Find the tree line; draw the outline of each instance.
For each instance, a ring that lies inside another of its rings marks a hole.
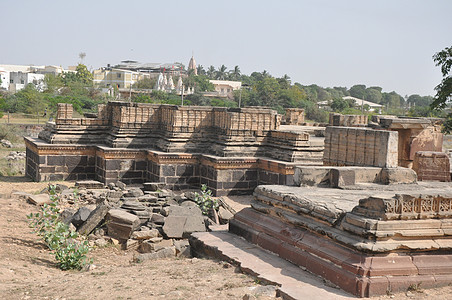
[[[304,108],[308,119],[317,122],[326,122],[328,117],[328,111],[319,108],[317,103],[323,101],[329,101],[331,110],[338,112],[354,114],[363,113],[363,108],[356,108],[351,101],[342,99],[346,96],[350,96],[383,105],[382,113],[389,114],[415,116],[444,116],[443,110],[434,110],[432,105],[436,103],[434,97],[417,95],[403,96],[394,91],[384,92],[382,87],[359,84],[349,87],[322,87],[315,84],[305,85],[297,82],[293,83],[288,75],[275,77],[265,70],[261,72],[253,72],[249,75],[242,74],[239,66],[235,66],[230,71],[224,64],[217,68],[211,66],[206,69],[199,64],[196,76],[194,70],[189,70],[183,80],[186,87],[193,88],[194,94],[185,96],[184,105],[205,105],[233,107],[257,106],[271,107],[281,113],[287,108]],[[4,93],[0,96],[0,109],[4,111],[34,114],[42,113],[46,109],[51,113],[56,110],[57,103],[72,103],[75,110],[81,113],[95,110],[97,105],[114,98],[101,93],[100,89],[93,86],[93,76],[81,62],[77,67],[77,73],[64,73],[57,76],[49,75],[45,77],[46,89],[40,93],[32,83],[14,94]],[[212,79],[242,81],[242,89],[234,91],[232,99],[206,97],[205,92],[213,91],[213,85],[208,81]],[[135,94],[131,100],[135,102],[181,104],[181,95],[153,90],[150,94]],[[153,89],[155,85],[155,79],[145,79],[137,82],[133,85],[133,89]],[[177,77],[173,79],[177,82]]]

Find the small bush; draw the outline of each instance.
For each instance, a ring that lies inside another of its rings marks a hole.
[[[195,192],[195,201],[201,210],[204,215],[208,215],[210,210],[212,209],[217,210],[219,206],[217,200],[212,198],[212,194],[211,190],[208,190],[206,185],[204,183],[201,187],[201,193],[199,193]]]
[[[46,245],[54,252],[59,268],[63,270],[76,269],[80,270],[82,267],[91,262],[86,255],[90,249],[87,241],[81,241],[76,239],[79,238],[77,233],[70,230],[68,225],[60,221],[59,217],[60,210],[58,206],[58,198],[55,191],[56,186],[50,186],[51,204],[44,204],[41,208],[40,212],[28,215],[29,222],[29,226],[33,228],[36,233],[41,237]]]

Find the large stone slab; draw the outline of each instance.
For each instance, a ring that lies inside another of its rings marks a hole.
[[[134,230],[138,228],[140,224],[140,220],[137,215],[132,214],[120,209],[111,209],[107,214],[106,218],[107,230],[109,236],[117,239],[122,241],[126,240],[130,238]]]
[[[87,219],[77,230],[80,234],[87,235],[93,231],[104,218],[108,212],[109,208],[106,204],[102,203],[103,204],[98,205],[90,214]]]

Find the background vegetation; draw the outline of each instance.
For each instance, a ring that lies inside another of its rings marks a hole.
[[[318,108],[318,101],[328,101],[330,110],[346,114],[369,113],[370,106],[356,108],[353,101],[342,100],[343,96],[351,96],[383,105],[383,114],[405,115],[416,117],[443,117],[447,114],[443,110],[447,105],[437,105],[437,103],[447,103],[435,101],[435,97],[416,95],[403,96],[394,91],[384,92],[382,87],[359,84],[349,87],[321,87],[315,84],[305,85],[297,82],[293,84],[289,76],[275,77],[265,70],[261,72],[254,72],[249,75],[242,74],[238,65],[229,71],[225,64],[217,68],[210,66],[207,70],[200,64],[197,69],[198,76],[191,70],[183,80],[186,87],[193,88],[194,93],[184,97],[184,105],[204,105],[232,107],[258,106],[270,107],[283,114],[285,108],[293,107],[305,109],[307,119],[318,122],[327,122],[328,116],[328,111]],[[105,102],[112,98],[103,94],[93,86],[92,75],[83,64],[78,64],[77,73],[64,73],[59,76],[46,75],[46,90],[40,93],[32,83],[14,94],[3,93],[0,97],[0,111],[21,112],[36,115],[42,115],[46,109],[50,116],[56,111],[57,103],[72,103],[75,110],[81,114],[85,112],[90,112],[96,109],[97,104]],[[181,95],[154,90],[133,95],[131,100],[135,102],[168,104],[181,105]],[[209,79],[242,81],[242,89],[234,92],[232,99],[206,97],[204,93],[215,90]],[[156,83],[155,79],[145,79],[134,84],[133,88],[139,90],[152,90]],[[436,55],[434,59],[437,65],[447,62],[448,53],[450,57],[450,48],[446,48],[441,56]],[[449,81],[442,82],[442,86],[448,86]],[[446,69],[446,76],[451,68]],[[175,77],[175,83],[180,78]]]

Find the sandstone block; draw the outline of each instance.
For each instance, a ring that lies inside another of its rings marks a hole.
[[[132,232],[138,228],[140,224],[140,220],[137,215],[132,214],[120,209],[113,209],[108,212],[106,217],[107,221],[107,227],[108,235],[119,240],[125,240],[129,239],[132,234]]]
[[[41,206],[45,204],[49,204],[53,202],[50,200],[50,196],[47,194],[39,194],[37,195],[29,195],[27,201],[32,204],[36,205]]]

